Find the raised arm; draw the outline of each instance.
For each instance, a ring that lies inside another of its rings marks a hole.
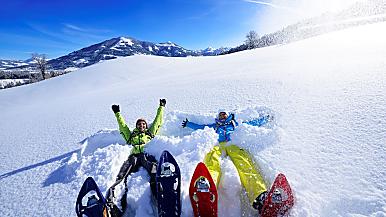
[[[235,114],[231,113],[225,122],[228,122],[226,123],[233,121],[235,125],[235,127],[239,125],[235,118]]]
[[[126,142],[127,143],[130,137],[131,133],[131,132],[126,124],[124,119],[122,115],[120,113],[119,105],[112,105],[112,109],[116,117],[119,127],[120,133]]]
[[[162,125],[163,119],[163,114],[164,108],[166,104],[166,100],[164,99],[160,99],[160,105],[157,111],[157,112],[156,116],[152,124],[149,129],[150,133],[154,134],[152,135],[157,135],[159,133],[159,129]]]

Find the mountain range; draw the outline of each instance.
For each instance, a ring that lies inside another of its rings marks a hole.
[[[68,70],[81,68],[106,60],[135,55],[152,55],[170,57],[204,56],[214,56],[229,50],[229,48],[224,48],[214,49],[210,47],[203,50],[190,50],[183,48],[183,47],[171,42],[157,43],[142,41],[129,37],[116,37],[81,49],[64,56],[58,58],[52,59],[47,62],[49,67],[54,70]],[[25,61],[19,60],[0,60],[0,69],[22,68],[26,68],[30,67],[30,60]]]
[[[25,60],[6,60],[0,59],[0,70],[9,68],[13,68],[23,66],[29,65],[29,63],[31,59]]]

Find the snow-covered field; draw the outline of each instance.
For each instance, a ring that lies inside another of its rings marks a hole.
[[[164,148],[173,154],[180,165],[182,173],[183,216],[192,216],[187,187],[196,163],[202,160],[205,154],[216,142],[216,135],[210,128],[193,132],[179,126],[185,117],[200,123],[210,123],[220,108],[232,111],[242,120],[255,116],[260,111],[269,111],[276,116],[274,125],[262,128],[241,125],[234,134],[234,142],[251,151],[268,184],[279,171],[285,173],[295,193],[296,203],[290,216],[386,216],[386,23],[378,23],[335,32],[286,45],[252,50],[219,57],[172,58],[148,56],[135,56],[103,62],[59,77],[33,84],[0,91],[0,184],[0,216],[75,216],[74,205],[79,188],[87,176],[93,176],[103,191],[112,184],[121,164],[128,156],[131,147],[120,145],[124,143],[118,132],[115,118],[110,108],[112,104],[119,104],[128,124],[132,127],[137,117],[143,117],[150,121],[154,118],[159,98],[167,98],[163,130],[148,146],[148,151],[158,157]],[[229,159],[225,158],[223,162],[223,177],[219,188],[220,200],[219,216],[240,216],[243,211],[239,196],[242,191],[235,169]],[[141,170],[129,178],[130,194],[128,200],[138,216],[151,216],[150,193],[145,170]]]
[[[14,85],[19,84],[23,84],[29,81],[31,79],[0,79],[0,88],[2,88],[6,87],[6,86],[11,84]]]

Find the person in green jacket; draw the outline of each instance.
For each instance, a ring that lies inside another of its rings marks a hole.
[[[113,201],[114,193],[114,187],[124,180],[125,180],[125,193],[121,201],[122,206],[123,210],[126,205],[126,197],[127,191],[126,180],[128,175],[134,172],[137,172],[141,166],[146,169],[150,177],[150,183],[151,191],[154,196],[156,195],[156,184],[155,180],[157,168],[157,161],[153,155],[146,153],[144,149],[147,143],[156,135],[157,135],[162,124],[163,114],[164,108],[166,104],[166,99],[160,99],[160,103],[157,112],[157,114],[151,126],[149,128],[146,120],[142,119],[138,119],[136,122],[136,128],[131,131],[126,124],[124,119],[121,115],[119,105],[112,105],[112,109],[117,119],[118,124],[120,132],[126,143],[132,145],[133,147],[129,156],[127,160],[123,163],[117,176],[116,181],[110,188],[107,195],[107,200]]]

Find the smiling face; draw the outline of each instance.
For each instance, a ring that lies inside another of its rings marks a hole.
[[[228,116],[226,112],[220,112],[218,116],[218,119],[221,120],[225,120],[229,117]]]
[[[147,123],[145,121],[141,120],[139,121],[137,121],[136,127],[140,132],[144,132],[147,128]]]

